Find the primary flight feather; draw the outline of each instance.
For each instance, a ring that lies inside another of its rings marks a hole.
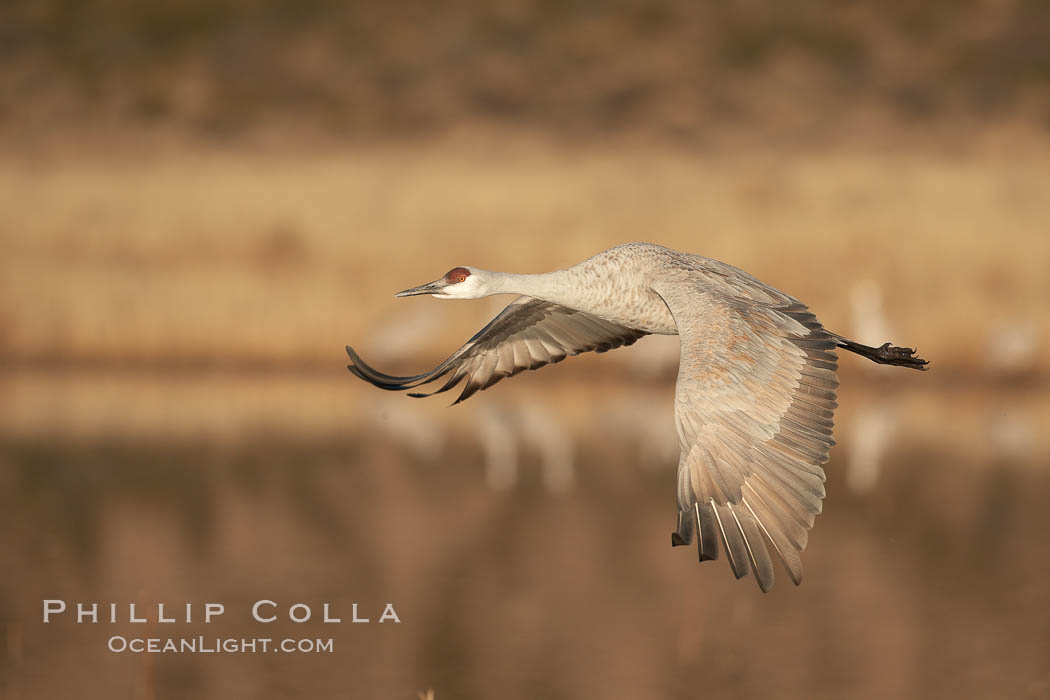
[[[438,298],[467,299],[509,293],[521,295],[450,357],[429,372],[407,377],[387,375],[370,367],[347,345],[351,373],[387,391],[416,389],[443,380],[428,392],[416,391],[409,396],[427,396],[464,385],[455,404],[509,376],[588,351],[602,352],[633,343],[646,334],[680,335],[681,352],[675,396],[675,417],[680,449],[677,492],[678,518],[671,544],[684,545],[696,540],[700,561],[717,558],[721,546],[737,579],[753,572],[761,590],[768,591],[774,582],[773,555],[782,562],[794,584],[802,582],[801,554],[825,493],[823,468],[830,450],[837,388],[837,348],[844,348],[879,363],[923,369],[929,364],[904,347],[867,347],[826,330],[804,304],[726,263],[650,244],[635,243],[614,247],[563,271],[530,275],[491,272],[471,267],[455,267],[439,280],[401,292],[397,296],[429,294]]]

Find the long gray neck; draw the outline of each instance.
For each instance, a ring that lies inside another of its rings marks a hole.
[[[505,273],[500,275],[497,285],[498,293],[511,293],[525,295],[573,307],[580,301],[579,290],[573,279],[572,270],[562,270],[554,272],[537,274],[519,274]]]
[[[607,321],[651,333],[677,334],[677,326],[662,298],[651,289],[644,273],[630,266],[621,265],[610,273],[607,257],[590,259],[570,268],[549,273],[529,274],[489,273],[488,294],[515,293],[547,301],[595,316]]]

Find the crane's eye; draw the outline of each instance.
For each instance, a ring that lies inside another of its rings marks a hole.
[[[446,282],[450,284],[457,284],[465,281],[470,274],[469,270],[462,268],[454,268],[447,273],[445,277]]]

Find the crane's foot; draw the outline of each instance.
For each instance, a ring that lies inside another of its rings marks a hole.
[[[877,357],[875,361],[884,364],[907,367],[920,370],[926,370],[929,361],[915,356],[916,350],[913,348],[908,348],[893,346],[889,343],[885,343],[877,349]]]
[[[839,338],[839,346],[880,364],[906,367],[922,371],[926,370],[929,361],[915,356],[916,349],[893,346],[889,343],[885,343],[877,348],[864,345],[844,338]]]

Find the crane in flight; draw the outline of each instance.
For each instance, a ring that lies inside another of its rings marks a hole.
[[[802,580],[801,553],[825,495],[823,464],[828,460],[836,401],[837,348],[843,348],[878,363],[924,370],[928,362],[915,356],[915,350],[889,345],[869,347],[828,331],[800,301],[727,264],[648,243],[632,243],[611,248],[569,268],[544,274],[511,274],[458,266],[436,281],[397,293],[399,297],[429,294],[440,299],[471,299],[507,293],[520,295],[450,357],[430,371],[413,376],[392,376],[373,369],[348,345],[349,371],[378,388],[395,391],[411,390],[447,377],[434,391],[409,393],[415,398],[443,392],[464,384],[455,404],[507,377],[589,351],[602,352],[632,344],[647,334],[679,335],[681,350],[674,405],[680,452],[677,481],[677,524],[671,535],[672,546],[697,543],[700,561],[717,559],[721,545],[737,579],[753,571],[761,591],[767,592],[774,583],[773,552],[796,585]]]

